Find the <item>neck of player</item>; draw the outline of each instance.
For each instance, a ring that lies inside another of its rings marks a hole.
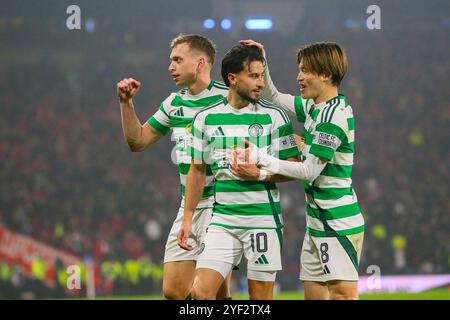
[[[338,96],[338,88],[334,86],[326,86],[322,92],[315,98],[314,99],[315,104],[318,104],[329,100]]]
[[[234,108],[237,109],[241,109],[249,105],[250,101],[247,100],[243,98],[235,91],[230,88],[227,99],[229,104]]]
[[[188,86],[188,90],[190,95],[196,95],[200,93],[208,87],[211,82],[211,78],[210,75],[206,74],[199,73],[195,82]]]

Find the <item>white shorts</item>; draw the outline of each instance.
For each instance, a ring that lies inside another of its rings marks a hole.
[[[354,281],[358,281],[358,266],[361,254],[364,232],[352,235],[335,237],[314,237],[306,233],[304,239],[300,261],[301,261],[300,280],[307,281],[325,282],[335,280]]]
[[[178,212],[177,216],[169,233],[165,248],[164,263],[168,262],[192,260],[196,261],[197,259],[201,244],[203,243],[206,230],[210,222],[212,215],[212,208],[197,209],[194,214],[192,222],[192,231],[187,240],[188,244],[192,245],[193,250],[189,251],[183,249],[178,246],[177,240],[178,232],[179,232],[183,217],[184,208],[180,208]]]
[[[268,229],[253,229],[249,230],[243,229],[229,229],[213,225],[208,228],[202,252],[199,254],[197,267],[215,269],[216,262],[224,262],[234,266],[238,266],[244,254],[247,261],[247,270],[258,271],[277,271],[282,269],[281,262],[281,252],[282,230]]]

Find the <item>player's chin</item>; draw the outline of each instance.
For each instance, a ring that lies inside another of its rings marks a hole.
[[[307,92],[309,91],[305,89],[301,89],[300,92],[301,97],[304,99],[309,99],[313,97],[311,95],[310,92]]]
[[[179,78],[175,78],[177,79],[174,79],[175,84],[178,86],[184,86],[185,84],[183,80]]]
[[[260,93],[258,93],[252,92],[252,94],[248,96],[248,100],[252,103],[254,103],[258,102],[258,101],[260,97]]]

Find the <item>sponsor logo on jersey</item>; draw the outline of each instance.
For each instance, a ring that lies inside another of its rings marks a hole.
[[[334,135],[326,133],[321,132],[317,132],[315,136],[314,135],[314,139],[313,143],[330,148],[336,149],[337,148],[337,144],[338,138]]]
[[[265,255],[263,254],[253,263],[258,264],[267,264],[265,265],[269,264],[269,262]]]
[[[184,116],[183,108],[181,106],[174,114],[174,116],[176,116],[180,117]]]
[[[298,146],[297,145],[297,144],[294,136],[292,135],[289,136],[290,147]]]
[[[220,126],[216,129],[215,129],[211,135],[211,137],[225,136],[225,134],[222,128]]]

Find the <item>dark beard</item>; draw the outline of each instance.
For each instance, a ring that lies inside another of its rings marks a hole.
[[[243,92],[238,89],[237,88],[236,92],[240,97],[254,104],[254,103],[258,102],[259,99],[254,99],[250,97],[250,96]]]

